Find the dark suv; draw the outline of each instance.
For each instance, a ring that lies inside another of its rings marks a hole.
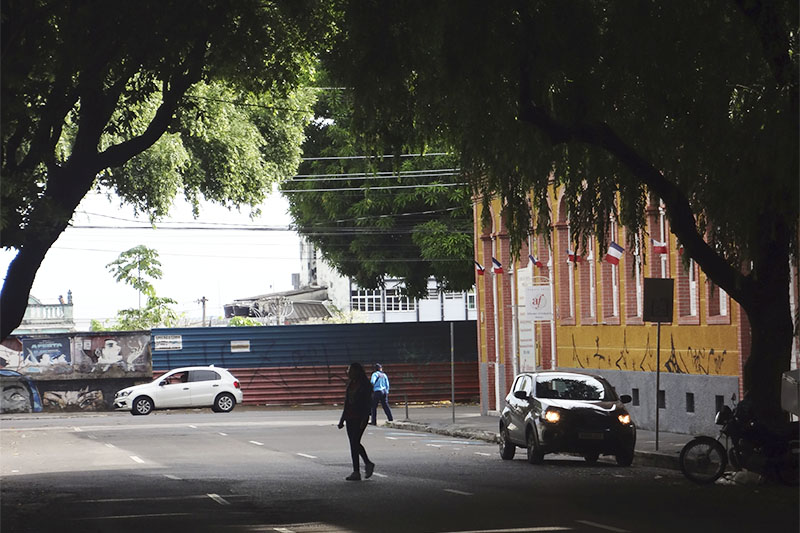
[[[503,459],[513,459],[517,446],[527,448],[527,460],[533,464],[540,464],[547,453],[575,453],[581,455],[592,464],[601,455],[614,455],[619,465],[628,466],[632,463],[636,436],[636,429],[630,415],[622,405],[631,401],[630,395],[618,396],[612,386],[602,377],[574,372],[544,371],[518,375],[508,396],[500,419],[500,454]]]

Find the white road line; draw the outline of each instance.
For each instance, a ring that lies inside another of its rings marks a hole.
[[[491,457],[493,454],[488,453],[484,452],[473,452],[477,455],[489,457]]]
[[[387,478],[388,476],[384,474],[379,473],[375,472],[377,473],[373,473],[373,476],[384,478]]]
[[[257,441],[251,441],[253,440],[249,441],[251,443],[259,446],[263,446],[265,444]]]
[[[471,496],[475,494],[467,492],[466,492],[453,489],[442,489],[446,492],[448,492],[454,494],[465,496]]]
[[[131,459],[136,462],[142,464],[146,462],[137,456],[130,456]]]
[[[595,522],[583,520],[576,520],[576,522],[593,527],[601,529],[618,533],[629,533],[628,530],[623,529],[601,524]]]
[[[441,445],[436,444],[432,444],[428,443],[430,444],[426,444],[426,446],[440,448],[443,446]]]
[[[187,516],[192,513],[156,513],[152,514],[121,515],[77,518],[71,519],[76,521],[97,520],[115,520],[119,519],[142,518],[177,516]]]
[[[388,437],[384,437],[388,440],[398,440],[398,438],[396,437],[386,436]]]
[[[81,428],[76,426],[72,429],[76,432],[82,432],[82,429]]]
[[[110,443],[105,443],[105,446],[111,448],[115,448],[115,445],[114,445]]]
[[[195,429],[198,427],[195,425],[189,424],[188,427],[191,428]]]
[[[229,434],[222,432],[217,433],[222,436],[226,436]]]
[[[207,494],[207,496],[216,502],[221,505],[230,505],[230,503],[223,498],[217,494],[211,493]]]
[[[181,478],[177,476],[170,474],[164,474],[164,478],[165,477],[172,480],[181,480]]]
[[[448,533],[533,533],[549,531],[572,531],[572,527],[550,526],[538,526],[534,527],[514,527],[507,529],[473,529],[469,531],[451,531]]]
[[[281,533],[295,533],[294,530],[293,530],[286,528],[280,527],[273,528],[273,530],[274,531]]]
[[[317,459],[317,456],[309,455],[310,454],[301,453],[297,452],[296,455],[307,458],[312,459]]]
[[[93,440],[97,440],[97,437],[94,435],[88,435],[88,438]]]

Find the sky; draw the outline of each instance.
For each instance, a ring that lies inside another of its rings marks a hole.
[[[240,212],[209,203],[202,204],[199,219],[193,219],[190,205],[178,197],[168,217],[151,230],[146,216],[137,217],[129,206],[120,206],[119,199],[110,200],[103,194],[91,191],[78,207],[69,228],[65,230],[48,253],[36,275],[31,294],[45,304],[54,304],[71,289],[76,327],[79,331],[88,331],[91,319],[104,321],[114,319],[119,309],[139,307],[139,294],[133,288],[115,280],[105,265],[117,259],[120,253],[140,244],[158,250],[163,277],[153,282],[158,296],[172,298],[178,302],[173,308],[188,318],[201,320],[203,312],[201,298],[206,297],[206,318],[224,316],[223,306],[235,299],[292,289],[292,273],[300,273],[300,243],[298,235],[287,229],[292,220],[288,213],[288,201],[274,191],[261,206],[262,215],[254,219],[249,218],[249,208]],[[0,269],[4,281],[8,266],[16,252],[12,250],[0,250]]]

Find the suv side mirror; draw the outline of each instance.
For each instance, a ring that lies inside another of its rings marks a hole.
[[[629,403],[633,400],[632,399],[631,395],[625,394],[624,394],[620,396],[620,401],[624,404]]]
[[[159,382],[159,386],[163,386],[162,387],[168,384],[167,380],[163,380]]]
[[[526,400],[529,398],[529,397],[526,391],[522,390],[519,390],[514,392],[514,396],[519,399]]]

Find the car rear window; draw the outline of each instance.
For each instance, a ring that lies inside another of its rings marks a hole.
[[[190,372],[190,382],[207,381],[217,380],[221,379],[220,375],[216,372],[212,370],[196,370]]]
[[[616,396],[610,386],[604,382],[589,376],[537,376],[536,396],[540,398],[599,401],[608,401],[615,400]]]

